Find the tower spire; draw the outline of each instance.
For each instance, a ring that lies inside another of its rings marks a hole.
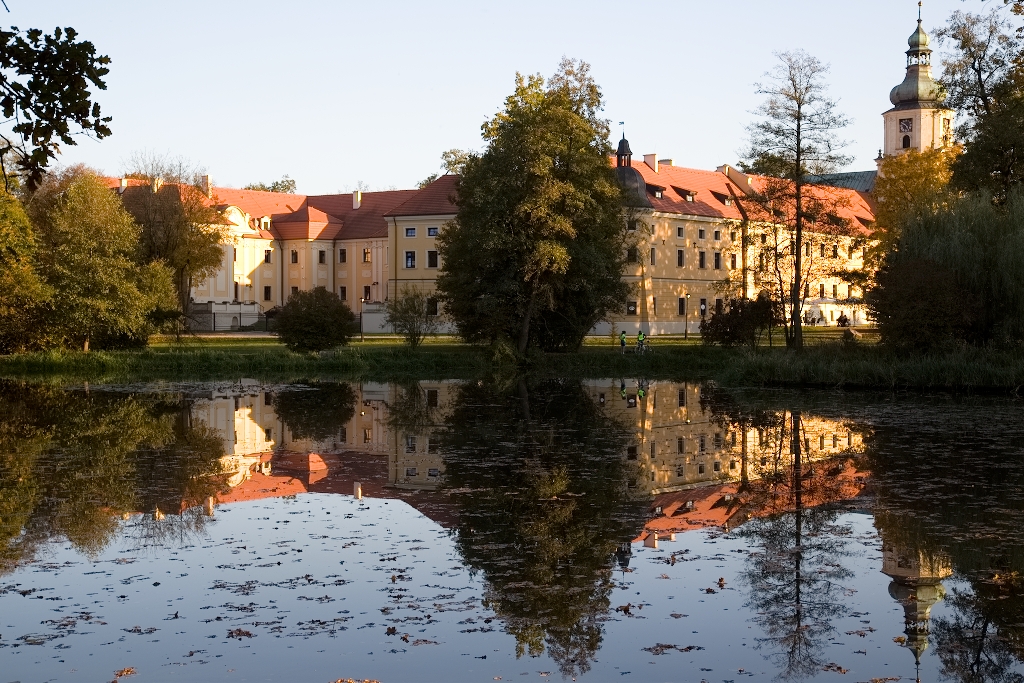
[[[918,22],[920,25],[922,22],[922,14],[923,0],[919,0],[918,5],[919,9],[919,13]]]

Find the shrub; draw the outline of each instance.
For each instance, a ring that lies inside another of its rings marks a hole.
[[[426,335],[436,332],[439,322],[437,314],[437,303],[424,293],[411,289],[405,289],[400,293],[389,300],[385,306],[386,310],[385,323],[393,327],[394,331],[402,336],[409,345],[413,347],[418,346]]]
[[[703,342],[707,345],[718,345],[726,347],[739,346],[748,346],[756,348],[765,332],[782,323],[780,307],[763,291],[755,301],[740,297],[730,299],[721,312],[717,312],[700,322],[700,330]]]
[[[292,294],[276,316],[278,333],[281,339],[290,350],[302,352],[318,352],[348,343],[352,336],[358,332],[355,315],[347,305],[335,294],[322,287],[317,287],[311,291],[300,291]]]

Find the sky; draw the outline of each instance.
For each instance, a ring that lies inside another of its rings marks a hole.
[[[616,140],[623,128],[635,155],[655,153],[682,166],[709,169],[739,160],[760,97],[754,86],[775,63],[775,52],[802,49],[830,65],[829,92],[853,123],[841,133],[854,160],[847,170],[871,170],[882,141],[882,113],[889,108],[888,92],[904,79],[907,39],[916,28],[917,0],[636,0],[612,3],[605,0],[374,0],[219,0],[162,2],[115,0],[5,0],[10,12],[0,16],[21,29],[71,26],[113,60],[106,90],[96,95],[104,114],[113,117],[112,136],[99,141],[82,136],[77,146],[63,148],[61,164],[84,163],[110,175],[119,175],[132,155],[141,152],[185,158],[207,169],[218,186],[235,187],[292,176],[303,194],[349,192],[360,182],[372,189],[408,188],[440,169],[440,154],[447,149],[481,149],[480,125],[501,108],[518,72],[552,75],[563,56],[588,61],[605,97],[605,112]],[[981,11],[996,0],[925,0],[925,28],[932,33],[955,10]]]

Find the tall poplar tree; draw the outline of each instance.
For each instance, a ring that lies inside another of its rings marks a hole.
[[[482,154],[470,154],[465,160],[458,189],[457,216],[437,240],[443,266],[437,283],[445,308],[463,338],[470,341],[512,340],[522,355],[531,344],[548,350],[578,347],[592,326],[624,302],[629,288],[621,279],[625,258],[625,225],[621,191],[610,163],[609,123],[599,117],[603,99],[586,63],[563,58],[556,74],[546,82],[540,75],[517,76],[515,92],[506,99],[505,108],[482,126],[487,148]]]
[[[848,158],[839,152],[845,144],[835,136],[849,122],[837,109],[836,102],[828,97],[825,79],[829,67],[804,51],[776,53],[779,64],[765,75],[767,81],[757,85],[757,92],[767,97],[757,112],[761,119],[749,127],[750,142],[745,165],[754,166],[759,160],[770,159],[780,176],[766,184],[762,193],[768,220],[786,222],[791,232],[792,279],[788,294],[790,323],[787,329],[787,344],[793,348],[802,348],[803,232],[810,216],[829,212],[820,194],[808,206],[806,188],[809,183],[808,174],[820,175],[832,172],[848,163]]]

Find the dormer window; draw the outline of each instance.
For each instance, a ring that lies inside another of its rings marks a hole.
[[[264,217],[260,219],[259,226],[261,230],[270,230],[271,219],[268,217]]]
[[[664,192],[666,188],[656,185],[648,184],[647,189],[654,197],[660,199],[664,197]]]

